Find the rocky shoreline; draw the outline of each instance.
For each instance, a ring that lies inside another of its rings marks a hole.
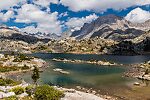
[[[98,96],[93,93],[91,93],[79,91],[75,89],[70,89],[59,87],[59,88],[55,86],[53,86],[59,90],[64,91],[65,96],[62,98],[60,99],[63,100],[108,100],[108,98],[111,98],[109,96],[105,97],[105,98],[101,96]],[[111,100],[113,100],[112,98]]]
[[[84,99],[89,100],[107,100],[109,99],[104,99],[107,97],[104,98],[99,96],[95,96],[97,95],[91,93],[87,93],[75,90],[76,89],[70,89],[54,86],[53,86],[54,88],[60,91],[63,91],[65,95],[65,96],[60,99],[61,100],[86,100]],[[21,84],[14,86],[0,86],[0,92],[1,90],[0,95],[0,99],[11,97],[16,95],[15,93],[10,91],[11,90],[14,88],[21,87],[21,88],[25,88],[29,86],[30,84],[27,83],[23,81]],[[25,92],[21,94],[16,96],[19,97],[17,98],[21,98],[20,99],[24,97],[26,97],[29,95]]]
[[[58,59],[54,58],[54,59],[51,60],[53,61],[62,62],[66,63],[64,62],[77,63],[84,63],[91,64],[104,65],[109,66],[120,65],[124,65],[122,64],[113,63],[106,61],[88,61],[80,60],[76,60],[62,59]]]
[[[52,59],[52,61],[62,62],[67,63],[65,62],[76,63],[81,63],[94,64],[108,66],[116,66],[114,65],[125,67],[129,67],[127,71],[125,72],[123,76],[125,77],[129,77],[136,78],[141,80],[145,80],[150,81],[150,61],[146,62],[147,63],[135,64],[123,64],[111,63],[107,61],[92,61],[76,60],[60,59],[54,59],[56,58]],[[59,71],[57,72],[64,73],[60,71],[62,71],[62,69],[61,69],[54,69],[54,71]],[[65,72],[64,74],[69,74],[69,72]],[[148,70],[147,74],[146,75],[145,71]]]
[[[0,75],[3,76],[7,76],[5,77],[12,75],[17,75],[23,73],[29,72],[33,70],[31,69],[27,69],[29,70],[25,70],[13,71],[2,73]],[[44,63],[42,67],[39,67],[39,70],[42,71],[45,69],[42,69],[47,67],[47,63],[45,63],[45,65]]]
[[[145,80],[146,80],[150,81],[150,76],[149,72],[150,72],[149,70],[150,66],[150,61],[144,63],[138,64],[121,64],[113,63],[106,61],[91,61],[77,60],[62,59],[58,59],[55,58],[51,60],[53,61],[62,62],[67,63],[65,62],[76,63],[81,63],[94,64],[101,65],[112,66],[116,65],[121,66],[125,66],[123,67],[127,66],[129,67],[128,69],[124,74],[125,77],[131,77],[140,79]],[[145,72],[147,69],[148,71],[148,72],[146,75]]]
[[[137,78],[141,80],[145,80],[150,81],[150,61],[147,62],[139,64],[131,65],[130,69],[127,70],[124,75],[126,77],[130,77]]]
[[[46,66],[46,62],[44,60],[37,58],[33,57],[29,57],[25,55],[21,54],[16,55],[12,55],[0,54],[0,71],[1,75],[6,75],[18,73],[25,72],[32,70],[34,67],[35,66],[39,68],[42,68]]]

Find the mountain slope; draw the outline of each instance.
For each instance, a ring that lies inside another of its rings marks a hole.
[[[37,43],[38,41],[47,42],[51,39],[44,38],[40,38],[30,35],[23,33],[16,29],[7,27],[8,26],[0,26],[0,39],[6,39],[16,41],[23,41],[29,43]]]
[[[107,16],[102,16],[100,17],[96,20],[88,24],[87,23],[85,24],[84,25],[81,29],[72,33],[71,37],[75,37],[77,39],[87,39],[97,37],[97,36],[105,39],[110,39],[119,41],[122,40],[128,39],[132,39],[146,32],[145,31],[145,30],[150,28],[150,21],[148,21],[145,23],[138,24],[134,24],[124,19],[124,18],[113,15],[105,15]]]
[[[25,53],[31,53],[33,47],[35,47],[38,42],[42,42],[42,44],[46,43],[50,41],[50,39],[44,38],[40,38],[26,34],[19,31],[18,29],[12,28],[5,26],[0,26],[0,51],[11,51]]]
[[[150,31],[147,32],[133,39],[129,39],[122,41],[121,41],[117,44],[113,45],[110,47],[109,48],[107,51],[108,54],[126,55],[128,54],[132,55],[137,54],[142,54],[147,53],[147,55],[150,51]]]

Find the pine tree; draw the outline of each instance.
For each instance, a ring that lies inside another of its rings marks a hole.
[[[32,79],[35,85],[37,85],[37,81],[40,77],[39,70],[35,65],[33,71],[32,75]]]

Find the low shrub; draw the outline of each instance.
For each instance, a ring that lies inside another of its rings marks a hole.
[[[13,86],[21,84],[21,82],[12,80],[13,79],[6,79],[0,78],[0,86],[5,86],[10,85],[8,86]]]
[[[21,66],[21,70],[25,70],[30,69],[29,66],[25,65],[22,67]]]
[[[29,96],[22,97],[21,99],[19,99],[19,100],[34,100],[35,99]],[[18,100],[18,99],[17,100]]]
[[[21,62],[25,60],[27,60],[29,61],[33,58],[27,56],[23,54],[19,54],[19,55],[14,57],[16,58],[12,61],[15,62]]]
[[[27,56],[23,54],[19,54],[19,57],[21,61],[26,60],[30,60],[28,61],[32,60]]]
[[[15,62],[23,62],[18,58],[16,58],[12,61]]]
[[[16,87],[11,90],[11,91],[15,93],[16,95],[20,95],[20,94],[24,93],[24,88],[20,87]]]
[[[12,67],[2,67],[1,65],[0,70],[0,72],[4,73],[5,72],[13,71],[17,71],[18,69],[18,68],[14,66]]]
[[[42,45],[37,48],[40,50],[46,50],[47,48],[48,47]]]
[[[11,96],[9,97],[3,99],[5,100],[17,100],[19,99],[15,96]]]
[[[54,52],[52,50],[48,50],[49,54],[50,53]]]
[[[44,85],[42,86],[38,86],[35,90],[34,96],[35,100],[58,100],[63,96],[64,96],[63,92],[59,91],[48,85]]]
[[[145,71],[145,75],[149,74],[149,70],[148,67]]]
[[[30,85],[25,88],[26,93],[30,96],[33,94],[34,90],[34,85]]]

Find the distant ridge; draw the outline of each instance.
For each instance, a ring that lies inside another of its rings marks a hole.
[[[135,24],[130,22],[126,20],[122,17],[121,17],[114,15],[107,15],[105,16],[101,16],[97,19],[94,21],[93,22],[84,24],[82,28],[80,30],[76,31],[73,32],[71,36],[71,37],[75,37],[77,39],[87,39],[97,37],[97,36],[105,39],[109,39],[118,40],[131,39],[142,34],[147,30],[145,29],[150,29],[150,21],[146,21],[145,23],[141,23]]]

